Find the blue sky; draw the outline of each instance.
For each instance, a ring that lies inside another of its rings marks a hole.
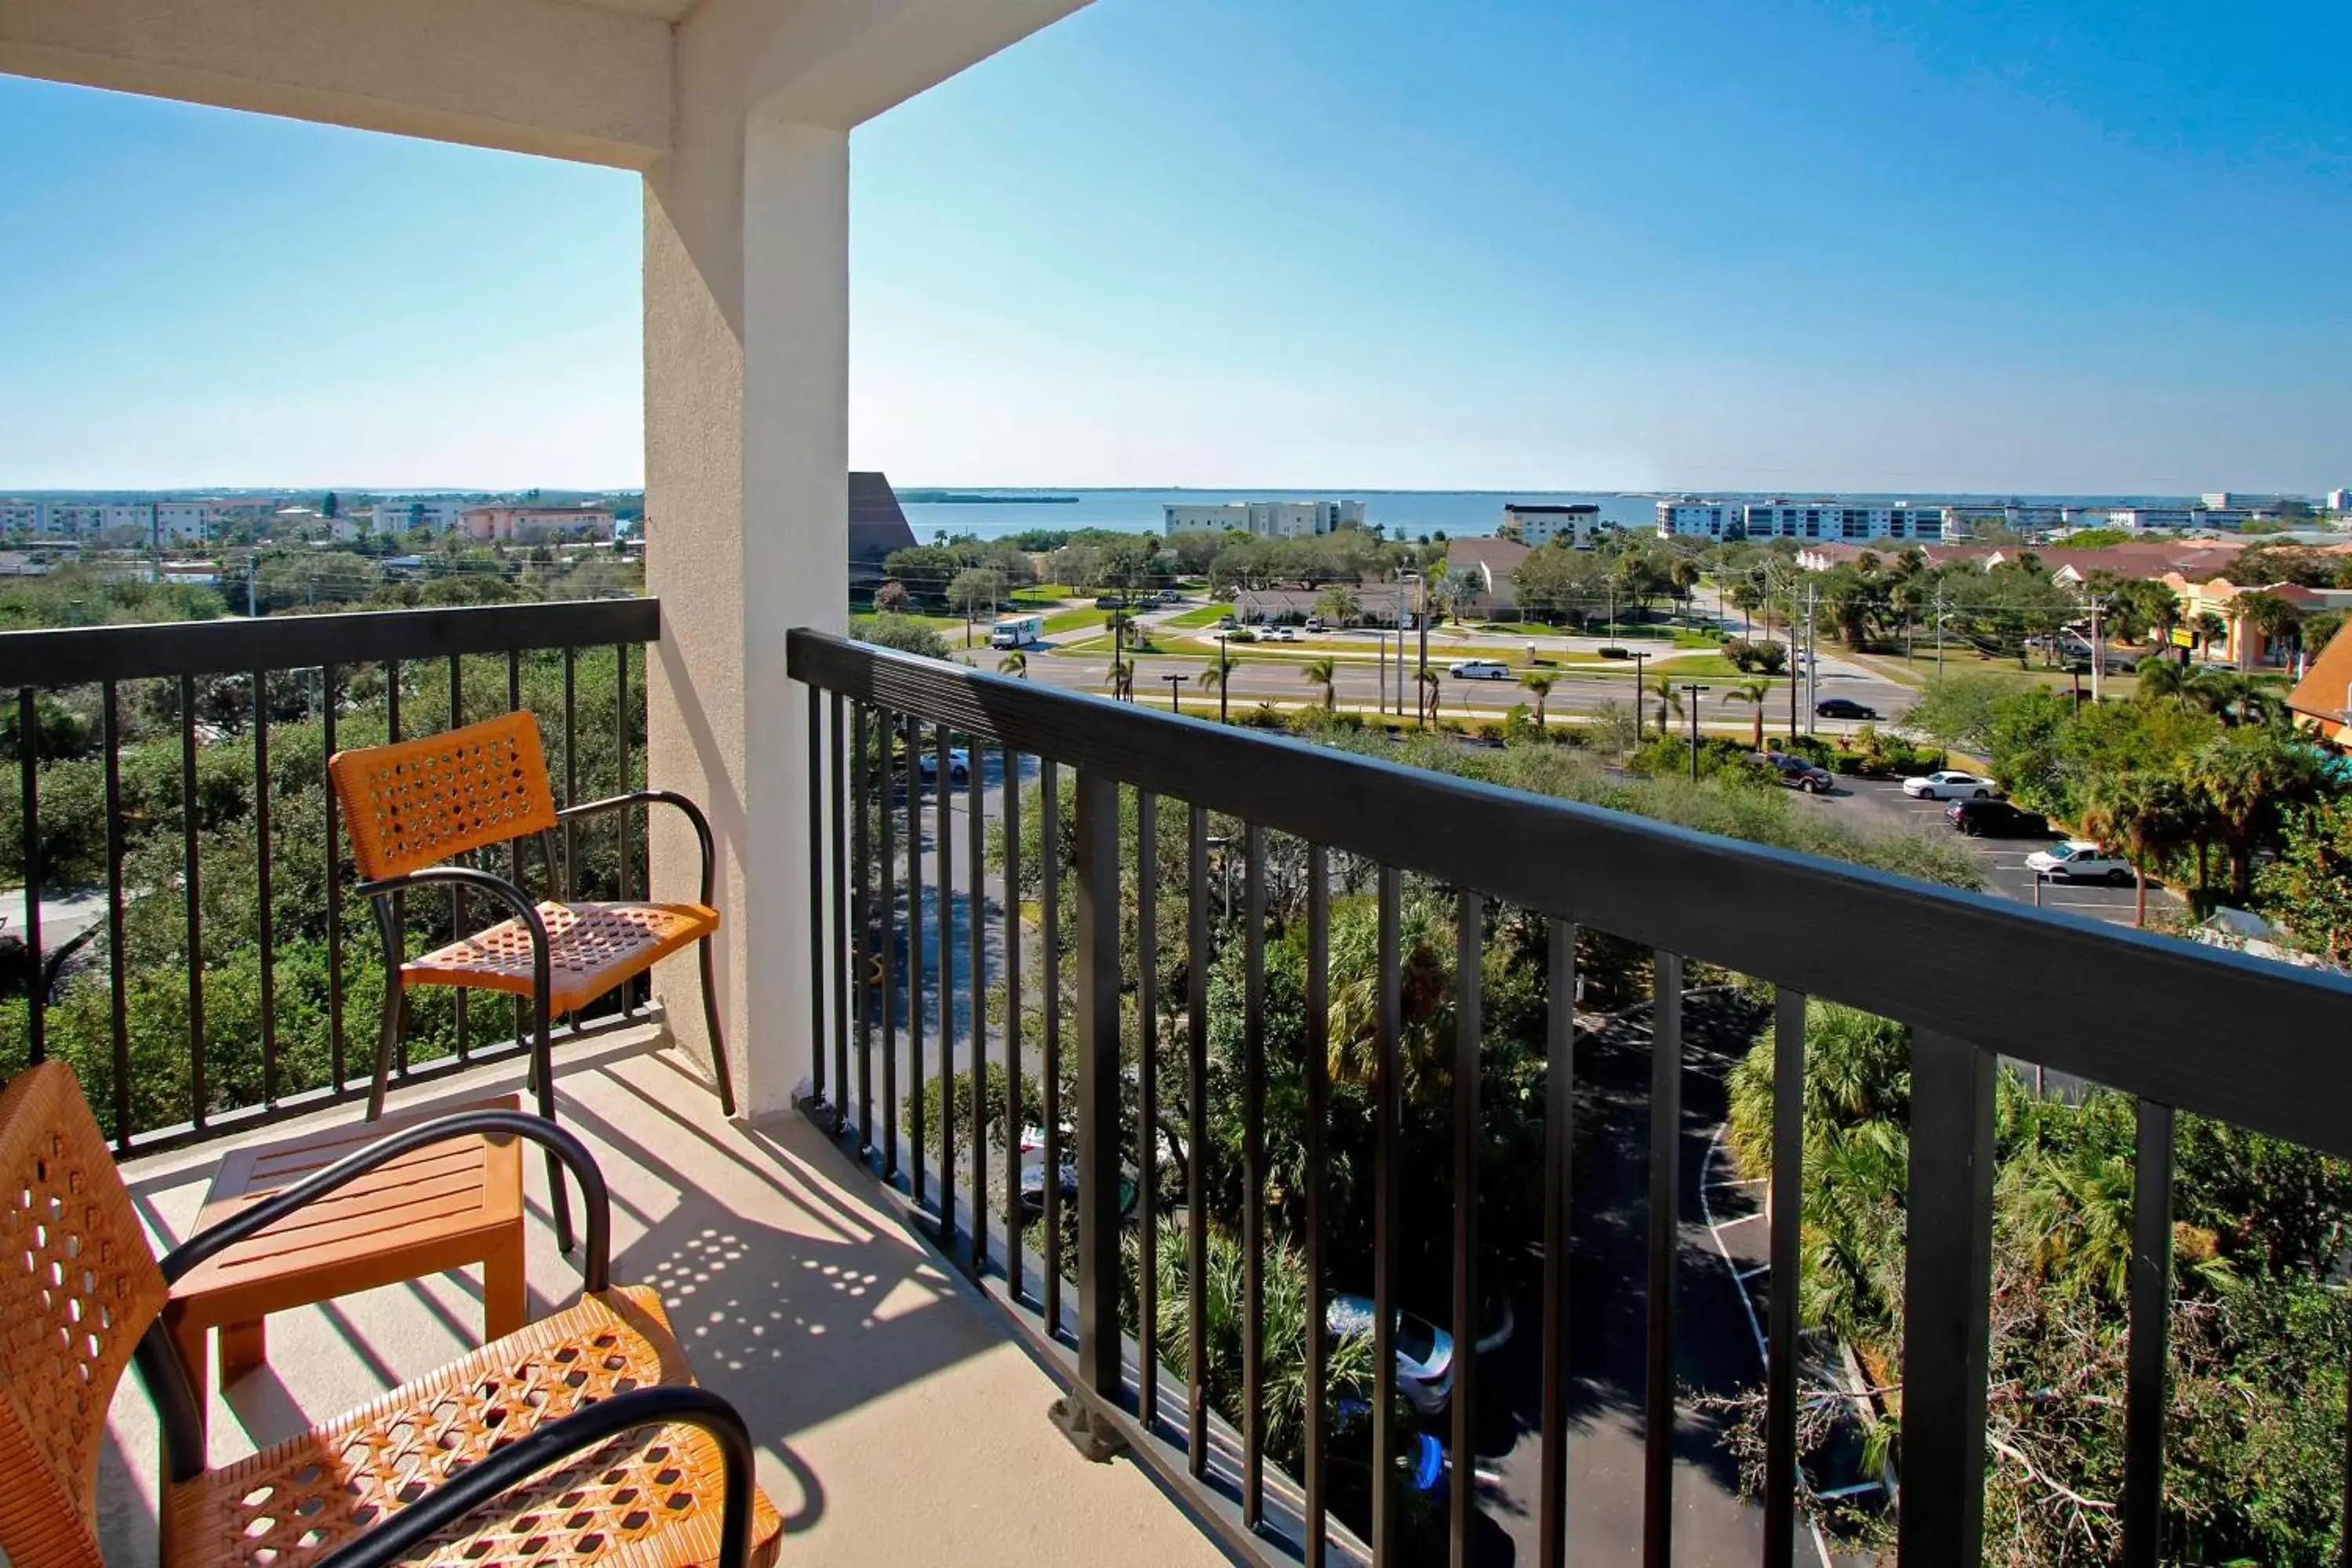
[[[1415,4],[1399,0],[1107,0],[860,131],[853,141],[853,461],[920,483],[2159,491],[2352,484],[2352,102],[2328,82],[2352,36],[2341,10],[2084,0],[2046,3]],[[0,486],[199,483],[623,484],[639,478],[636,184],[631,176],[0,79],[0,216],[16,243],[0,272],[0,356],[16,395],[0,417]]]

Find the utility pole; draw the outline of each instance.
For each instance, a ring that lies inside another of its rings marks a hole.
[[[1642,716],[1646,699],[1646,688],[1644,666],[1647,656],[1646,651],[1635,650],[1633,654],[1636,673],[1636,688],[1635,714],[1637,721],[1637,739],[1642,730]]]
[[[1939,682],[1944,677],[1944,602],[1943,590],[1939,583],[1934,602],[1937,668],[1937,676]]]
[[[1418,605],[1416,614],[1418,640],[1417,681],[1423,689],[1427,689],[1429,617],[1429,588],[1425,572],[1418,577]]]
[[[1121,679],[1121,671],[1124,665],[1123,646],[1124,609],[1111,612],[1111,621],[1114,637],[1114,658],[1110,671],[1113,681],[1115,699],[1132,700],[1125,693],[1131,693],[1131,684]]]
[[[252,619],[257,616],[257,549],[248,551],[247,561],[247,616]]]
[[[2102,632],[2102,616],[2105,601],[2102,595],[2093,595],[2089,601],[2091,614],[2092,701],[2095,704],[2102,700],[2105,652]]]
[[[1377,687],[1377,712],[1384,719],[1388,713],[1388,674],[1387,633],[1376,630]]]
[[[1807,732],[1810,736],[1816,731],[1814,709],[1818,700],[1818,635],[1816,622],[1817,585],[1808,583],[1806,600],[1806,656],[1804,675],[1806,689],[1805,700]]]
[[[1698,707],[1700,695],[1712,689],[1706,686],[1696,683],[1685,683],[1683,689],[1689,698],[1688,712],[1690,730],[1690,779],[1696,784],[1699,776],[1699,722]]]
[[[1228,718],[1229,687],[1233,664],[1229,651],[1226,635],[1221,632],[1218,636],[1218,661],[1219,718],[1221,725],[1226,722]]]
[[[1795,585],[1792,581],[1789,587],[1790,695],[1790,739],[1792,743],[1798,732],[1798,691],[1802,679],[1802,667],[1798,635]]]
[[[1181,684],[1189,679],[1189,676],[1181,673],[1169,673],[1161,678],[1171,685],[1171,708],[1172,713],[1181,713],[1181,706],[1179,697],[1179,689]]]

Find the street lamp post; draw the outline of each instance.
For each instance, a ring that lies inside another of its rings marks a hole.
[[[1700,695],[1712,689],[1706,686],[1696,683],[1685,683],[1683,689],[1689,698],[1690,745],[1690,776],[1693,783],[1696,783],[1699,775],[1699,742],[1698,710]]]
[[[1635,715],[1637,725],[1637,742],[1643,731],[1643,712],[1646,699],[1646,691],[1644,668],[1647,653],[1636,649],[1633,654],[1636,673]]]
[[[1181,713],[1179,697],[1180,685],[1189,679],[1189,676],[1181,673],[1168,673],[1161,678],[1171,685],[1171,712]]]
[[[1229,653],[1227,634],[1222,631],[1217,636],[1218,661],[1219,719],[1221,725],[1227,721],[1229,700],[1228,697],[1232,666],[1231,657]]]

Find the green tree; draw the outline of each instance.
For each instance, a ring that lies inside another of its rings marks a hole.
[[[2083,817],[2083,829],[2095,838],[2121,851],[2134,867],[2136,889],[2135,926],[2146,926],[2147,874],[2150,864],[2175,849],[2186,837],[2189,806],[2181,783],[2168,775],[2126,772],[2105,776],[2094,786]]]
[[[1670,715],[1680,716],[1684,710],[1683,702],[1671,673],[1661,671],[1649,677],[1646,684],[1648,693],[1657,699],[1657,720],[1659,735],[1663,738],[1670,733]]]
[[[1343,584],[1334,584],[1325,588],[1317,599],[1318,612],[1335,626],[1351,625],[1360,616],[1360,606],[1356,592]]]
[[[879,584],[873,595],[872,603],[877,615],[907,615],[914,609],[914,598],[903,583],[890,579]]]
[[[2352,960],[2352,799],[2315,804],[2289,813],[2284,826],[2282,848],[2276,861],[2261,868],[2255,881],[2267,912],[2285,926],[2307,947],[2340,963]]]
[[[2283,812],[2315,798],[2321,783],[2317,760],[2305,744],[2275,730],[2241,727],[2213,739],[2188,759],[2188,785],[2210,816],[2230,859],[2232,900],[2242,905],[2252,893],[2253,856],[2264,837],[2274,830]]]
[[[1024,651],[1015,648],[1005,653],[999,660],[996,667],[998,672],[1025,679],[1027,672],[1027,658]]]
[[[1764,748],[1763,731],[1765,705],[1773,693],[1773,688],[1768,683],[1759,681],[1732,686],[1726,693],[1726,700],[1749,704],[1753,710],[1752,749],[1760,752]]]
[[[1554,672],[1531,668],[1521,672],[1518,684],[1530,691],[1534,699],[1533,720],[1539,731],[1545,724],[1545,713],[1548,698],[1558,678]]]

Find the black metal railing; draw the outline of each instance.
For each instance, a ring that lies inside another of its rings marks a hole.
[[[944,1249],[982,1279],[1066,1379],[1074,1436],[1131,1447],[1247,1560],[1404,1559],[1416,1523],[1393,1464],[1405,1436],[1393,1396],[1370,1399],[1370,1499],[1353,1532],[1329,1518],[1339,1476],[1320,1300],[1335,1237],[1369,1215],[1375,1382],[1394,1366],[1396,1310],[1409,1296],[1452,1311],[1456,1374],[1445,1440],[1454,1480],[1438,1532],[1453,1563],[1473,1561],[1484,1505],[1472,1481],[1475,1423],[1491,1392],[1471,1377],[1483,1270],[1480,1210],[1514,1196],[1480,1185],[1482,947],[1507,910],[1540,924],[1541,1120],[1538,1561],[1559,1563],[1582,1506],[1568,1484],[1570,1205],[1577,1155],[1579,942],[1603,931],[1643,955],[1652,984],[1643,1265],[1642,1561],[1662,1566],[1675,1552],[1678,1235],[1686,965],[1709,964],[1774,986],[1763,1560],[1787,1565],[1798,1533],[1801,1128],[1807,998],[1833,998],[1909,1027],[1908,1262],[1903,1276],[1899,1557],[1908,1564],[1976,1564],[1983,1522],[1995,1079],[2003,1057],[2049,1065],[2139,1099],[2122,1558],[2153,1564],[2162,1477],[2173,1110],[2189,1110],[2352,1157],[2352,1060],[2320,1047],[2352,1026],[2352,986],[2334,978],[1314,745],[1076,696],[804,631],[790,637],[789,674],[810,689],[815,1114],[904,1190]],[[1406,879],[1453,901],[1452,997],[1450,1053],[1412,1066],[1442,1075],[1446,1159],[1402,1142]],[[1237,1100],[1243,1355],[1232,1426],[1208,1407],[1210,1099]],[[1304,1422],[1295,1485],[1267,1457],[1266,1217],[1279,1203],[1305,1248]],[[1334,986],[1370,1001],[1370,1172],[1334,1199]],[[1272,839],[1304,874],[1304,998],[1269,996],[1267,904]],[[1164,1227],[1184,1231],[1185,1343],[1161,1342],[1154,1289]],[[1377,904],[1376,950],[1332,954],[1334,887]],[[1441,1250],[1403,1228],[1408,1178],[1454,1215]],[[1275,1007],[1301,1009],[1297,1077],[1267,1078]],[[1304,1104],[1301,1147],[1266,1147],[1269,1093]],[[1123,1193],[1141,1185],[1131,1242],[1137,1309],[1122,1306]],[[1156,1188],[1163,1150],[1183,1143],[1184,1212]],[[1034,1205],[1024,1204],[1021,1138],[1034,1117],[1043,1136]],[[1161,891],[1185,899],[1179,942],[1161,942]],[[1064,1136],[1076,1137],[1074,1214],[1063,1215]],[[1400,1277],[1408,1255],[1440,1259],[1444,1283]],[[952,842],[959,794],[968,851],[959,906]],[[980,938],[992,901],[1002,952],[988,973]],[[1243,881],[1238,931],[1213,870]],[[964,974],[949,962],[959,910],[968,927]],[[1062,1054],[1066,993],[1075,1061]]]
[[[644,760],[643,645],[659,638],[658,602],[621,599],[40,630],[0,634],[0,690],[16,688],[16,832],[5,834],[23,890],[0,900],[0,914],[20,918],[26,981],[0,1004],[24,1016],[0,1040],[0,1073],[57,1055],[76,1067],[119,1152],[127,1154],[237,1131],[366,1090],[373,1053],[350,1050],[352,1021],[371,1040],[383,976],[373,960],[350,961],[344,938],[361,909],[324,763],[337,749],[376,743],[529,707],[538,712],[566,804],[641,784]],[[395,1081],[519,1050],[520,1011],[450,991],[411,1000],[411,1031],[395,1065]],[[625,896],[646,884],[644,834],[620,814],[617,826],[587,836],[567,826],[559,884],[580,896]],[[464,896],[411,900],[400,916],[417,947],[473,928]],[[58,892],[80,892],[103,908],[75,943],[44,940],[43,902]],[[633,1012],[643,994],[631,991],[612,1005]],[[582,726],[583,677],[592,723]]]

